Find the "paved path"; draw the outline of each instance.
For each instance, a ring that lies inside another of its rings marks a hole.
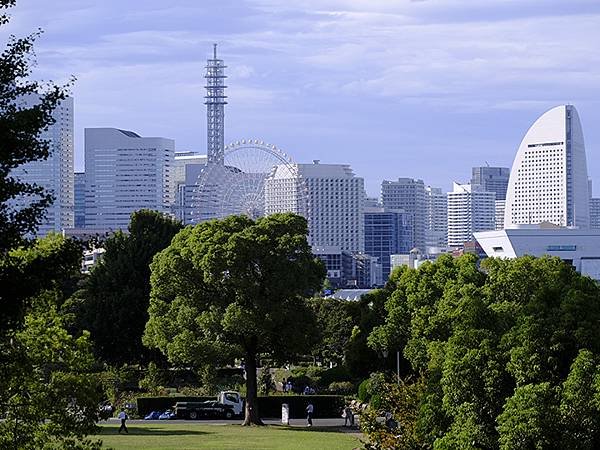
[[[132,425],[139,424],[188,424],[211,425],[241,424],[243,420],[239,419],[228,420],[224,419],[208,420],[153,420],[131,419],[127,423]],[[358,427],[350,428],[343,427],[344,421],[342,418],[323,418],[319,419],[313,419],[313,427],[318,428],[329,427],[338,428],[344,431],[353,432],[359,432]],[[295,427],[306,427],[306,419],[290,419],[290,426]],[[263,422],[268,425],[281,425],[281,419],[263,419]],[[112,424],[113,422],[117,427],[119,420],[111,417],[107,422]],[[103,421],[102,423],[107,423]]]

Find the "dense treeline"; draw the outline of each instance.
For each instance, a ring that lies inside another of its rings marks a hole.
[[[443,257],[416,270],[399,270],[390,282],[394,289],[386,302],[386,322],[371,333],[368,343],[375,349],[402,349],[414,376],[399,387],[389,385],[382,393],[381,410],[392,411],[399,428],[380,427],[372,420],[365,420],[364,427],[373,437],[373,448],[413,448],[460,449],[599,448],[600,436],[597,424],[600,412],[600,370],[597,363],[600,355],[600,288],[596,282],[575,272],[574,268],[556,258],[524,257],[512,260],[487,259],[479,268],[475,256],[465,256],[458,259]]]

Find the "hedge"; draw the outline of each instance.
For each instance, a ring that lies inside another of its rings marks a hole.
[[[165,396],[161,397],[137,397],[137,409],[139,416],[143,417],[153,411],[158,411],[162,412],[173,407],[178,402],[198,402],[210,400],[216,400],[216,397],[183,396],[174,396],[170,397]]]
[[[318,418],[324,418],[341,417],[342,410],[345,405],[345,400],[343,396],[335,395],[276,395],[278,396],[258,397],[258,406],[260,416],[264,418],[281,418],[282,403],[287,403],[290,409],[289,414],[289,418],[301,418],[306,416],[305,409],[310,400],[314,407],[313,417]]]
[[[305,417],[305,409],[310,400],[314,407],[314,418],[323,418],[340,417],[345,401],[343,396],[335,395],[284,395],[280,396],[258,396],[258,407],[261,417],[277,418],[281,417],[281,409],[283,403],[288,403],[290,410],[290,418],[300,418]],[[174,406],[176,402],[197,402],[216,399],[216,397],[182,397],[141,397],[137,398],[137,402],[138,414],[143,417],[152,411],[163,411]]]

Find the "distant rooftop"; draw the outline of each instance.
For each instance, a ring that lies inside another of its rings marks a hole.
[[[134,138],[141,138],[141,136],[134,132],[120,129],[117,130],[129,137]]]

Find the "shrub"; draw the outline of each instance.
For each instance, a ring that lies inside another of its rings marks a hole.
[[[348,370],[345,366],[341,365],[322,371],[320,375],[320,383],[324,386],[328,386],[334,382],[343,382],[352,381],[352,378]]]
[[[358,389],[358,398],[360,401],[365,403],[369,401],[370,397],[369,389],[370,379],[365,379],[359,384]]]
[[[329,392],[336,394],[343,395],[348,395],[353,393],[355,387],[353,383],[348,381],[337,381],[331,383],[328,388]]]

